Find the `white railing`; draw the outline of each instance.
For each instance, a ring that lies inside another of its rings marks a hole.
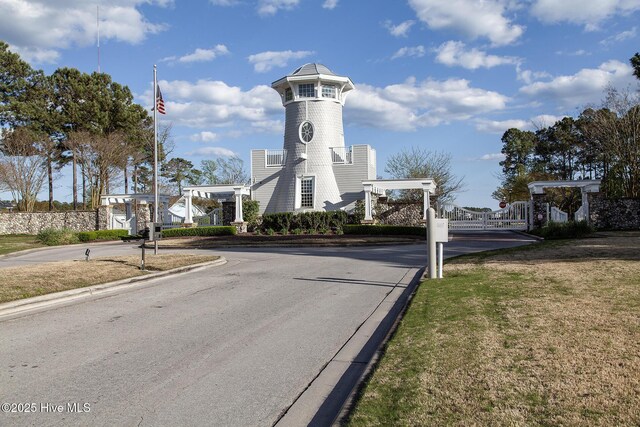
[[[266,166],[269,167],[284,166],[286,161],[287,150],[265,150]]]
[[[575,212],[574,217],[575,222],[583,221],[587,220],[587,209],[585,205],[583,205]]]
[[[335,164],[353,164],[353,155],[352,147],[331,147],[332,155],[332,162]]]
[[[529,202],[515,202],[505,208],[497,211],[472,211],[450,203],[439,206],[437,210],[439,218],[445,218],[449,220],[448,223],[449,229],[478,230],[500,229],[517,230],[526,230],[528,226],[528,217],[530,213]]]
[[[562,211],[558,208],[554,206],[553,205],[550,209],[550,215],[549,220],[553,222],[560,223],[564,223],[568,222],[568,215],[567,213]]]

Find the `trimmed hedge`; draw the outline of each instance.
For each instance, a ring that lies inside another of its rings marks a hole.
[[[292,232],[297,229],[306,230],[313,232],[324,231],[333,228],[340,228],[349,222],[349,215],[344,211],[333,211],[325,212],[316,211],[312,212],[295,213],[289,212],[266,214],[262,215],[262,230],[287,230],[287,232]]]
[[[236,235],[237,231],[236,227],[230,226],[208,226],[204,227],[184,228],[176,228],[163,230],[162,235],[164,237],[195,236],[221,236]]]
[[[343,229],[344,234],[361,235],[411,235],[426,238],[426,231],[425,227],[409,226],[379,225],[344,225]]]
[[[575,222],[571,221],[566,223],[549,222],[544,227],[533,230],[529,233],[542,237],[546,240],[564,239],[579,238],[584,237],[594,232],[595,230],[592,226],[585,221]]]
[[[78,239],[82,242],[88,242],[98,240],[118,240],[122,237],[128,236],[128,230],[99,230],[95,231],[79,232],[77,233]]]
[[[42,243],[48,246],[53,246],[71,244],[78,243],[79,241],[77,233],[67,228],[61,229],[47,228],[42,230],[37,234],[36,239]]]

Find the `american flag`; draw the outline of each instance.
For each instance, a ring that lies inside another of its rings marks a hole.
[[[158,113],[162,114],[166,114],[165,109],[163,98],[159,86],[157,86],[156,102],[156,106]]]

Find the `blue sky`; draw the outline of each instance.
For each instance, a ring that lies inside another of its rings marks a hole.
[[[173,123],[175,148],[171,156],[189,158],[197,167],[202,159],[238,154],[248,167],[251,148],[282,148],[284,109],[270,84],[306,62],[321,62],[338,74],[350,77],[357,88],[347,98],[344,111],[345,145],[369,143],[377,150],[378,174],[387,177],[384,170],[387,157],[412,146],[451,153],[454,174],[465,177],[466,191],[456,196],[460,205],[498,208],[490,196],[499,183],[501,134],[510,127],[528,129],[551,124],[563,115],[577,115],[586,105],[599,105],[606,85],[635,89],[637,81],[627,60],[640,49],[638,30],[640,0],[447,0],[58,0],[0,0],[0,37],[34,66],[50,73],[63,65],[89,72],[97,70],[96,6],[100,3],[100,69],[131,89],[139,103],[151,107],[153,64],[158,64],[158,77],[168,113],[161,120]],[[55,199],[70,200],[69,171],[63,170],[63,176],[56,184]]]

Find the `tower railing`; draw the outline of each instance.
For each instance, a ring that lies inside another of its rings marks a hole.
[[[284,166],[286,161],[287,150],[284,149],[280,150],[265,150],[266,164],[267,167],[271,167]]]
[[[352,147],[330,147],[332,154],[332,162],[335,164],[353,164],[353,155],[352,157],[353,152]]]

